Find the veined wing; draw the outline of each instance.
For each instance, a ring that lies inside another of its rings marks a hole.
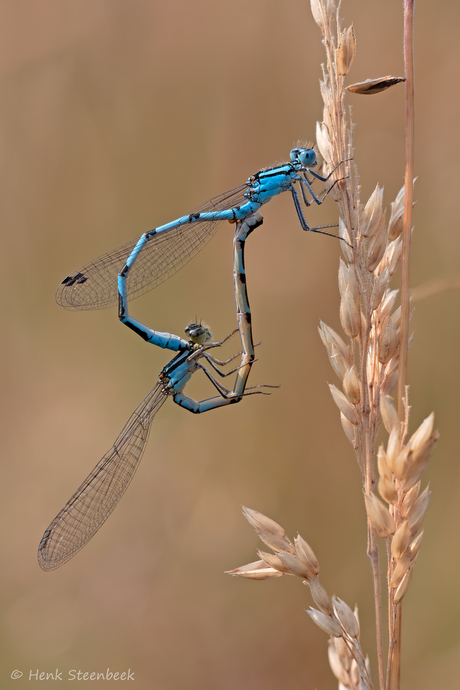
[[[146,244],[130,270],[127,281],[127,288],[130,299],[137,297],[152,289],[170,277],[195,256],[216,231],[219,221],[199,221],[166,230],[152,237]],[[107,308],[118,300],[117,277],[137,243],[137,239],[111,251],[88,263],[65,278],[56,291],[56,302],[68,310],[87,310]],[[190,212],[190,214],[225,210],[247,203],[244,193],[249,187],[245,184],[235,189],[217,196]]]
[[[38,550],[38,561],[43,570],[50,571],[59,567],[72,558],[94,535],[114,510],[128,486],[138,466],[147,442],[151,423],[157,412],[169,395],[163,393],[163,385],[159,382],[133,413],[112,447],[101,460],[45,531]]]

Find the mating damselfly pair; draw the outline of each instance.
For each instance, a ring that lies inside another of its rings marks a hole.
[[[92,537],[114,510],[134,475],[147,443],[151,422],[167,397],[191,412],[200,413],[241,401],[245,395],[264,392],[248,389],[247,383],[254,356],[251,315],[248,300],[244,258],[245,241],[250,233],[262,224],[263,218],[257,211],[271,199],[286,191],[291,193],[302,230],[324,233],[324,227],[310,228],[305,219],[300,198],[295,185],[299,187],[304,207],[322,203],[339,179],[334,180],[321,197],[315,194],[311,186],[315,179],[328,182],[340,163],[325,177],[310,169],[318,163],[313,148],[296,147],[290,152],[290,162],[259,171],[240,187],[216,197],[187,215],[143,234],[139,240],[124,245],[90,262],[64,279],[57,290],[56,299],[61,306],[73,310],[103,309],[118,301],[118,316],[122,322],[152,344],[178,353],[160,372],[158,383],[135,411],[112,446],[45,531],[38,550],[39,565],[45,570],[57,569],[75,555]],[[213,235],[219,223],[225,220],[236,223],[234,243],[234,283],[238,328],[242,346],[242,352],[224,362],[213,357],[208,351],[222,345],[230,336],[219,342],[211,342],[212,334],[205,324],[189,324],[186,329],[189,340],[151,329],[130,316],[128,310],[128,298],[134,298],[155,287],[172,275],[195,255]],[[196,401],[185,395],[184,388],[194,373],[199,370],[203,371],[219,395],[203,401]],[[234,388],[228,389],[215,377],[216,372],[221,378],[236,373]],[[240,366],[225,374],[220,369],[241,355]]]

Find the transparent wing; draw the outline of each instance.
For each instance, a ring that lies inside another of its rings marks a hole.
[[[195,256],[216,231],[220,221],[200,221],[164,231],[153,237],[145,246],[129,273],[127,284],[127,288],[130,299],[137,297],[152,289],[170,277]],[[137,243],[137,239],[111,251],[88,263],[67,277],[59,286],[56,293],[56,302],[68,310],[87,310],[107,308],[118,300],[117,276]],[[249,186],[245,184],[237,188],[213,198],[190,213],[196,213],[226,210],[247,202],[244,194]]]
[[[45,531],[38,550],[38,561],[43,570],[48,571],[56,569],[72,558],[94,535],[114,510],[128,486],[138,466],[147,442],[151,423],[157,412],[168,396],[162,391],[162,384],[158,383],[132,415],[110,450],[101,460]]]

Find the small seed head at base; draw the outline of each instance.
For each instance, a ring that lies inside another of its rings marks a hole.
[[[345,76],[349,73],[353,62],[356,50],[356,39],[354,33],[353,24],[348,29],[344,30],[340,38],[337,53],[337,61],[338,71],[340,75]]]

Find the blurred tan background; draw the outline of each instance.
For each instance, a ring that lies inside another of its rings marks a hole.
[[[233,407],[196,418],[168,401],[157,416],[142,464],[119,508],[90,544],[61,570],[43,574],[36,561],[36,548],[47,525],[112,443],[133,410],[153,386],[169,354],[149,346],[117,322],[116,310],[68,314],[54,303],[54,290],[68,273],[94,257],[190,210],[210,197],[238,185],[258,169],[285,159],[295,142],[312,138],[322,110],[318,87],[323,50],[307,1],[125,0],[0,0],[0,138],[2,265],[2,622],[1,645],[3,655],[1,688],[30,688],[29,671],[49,671],[133,671],[136,689],[173,690],[336,688],[326,657],[326,637],[303,612],[311,603],[308,590],[292,578],[259,583],[230,578],[224,571],[253,560],[261,543],[239,512],[243,503],[281,522],[292,538],[299,531],[317,551],[325,587],[360,608],[364,649],[370,653],[376,679],[371,584],[359,477],[325,382],[336,382],[317,333],[319,318],[338,330],[337,241],[301,232],[289,195],[264,208],[265,224],[247,243],[247,269],[255,339],[262,342],[251,381],[283,385],[270,397],[254,396]],[[405,690],[454,689],[460,686],[458,525],[460,517],[458,447],[459,293],[451,290],[416,303],[410,373],[413,429],[433,409],[442,438],[428,473],[433,491],[424,543],[404,609],[403,673]],[[458,187],[459,113],[458,2],[446,2],[441,23],[437,6],[419,2],[416,11],[417,174],[412,284],[459,273]],[[208,320],[219,339],[235,327],[231,269],[232,227],[224,225],[206,249],[173,279],[132,304],[132,314],[154,328],[180,334],[194,316]],[[373,97],[348,97],[356,123],[356,156],[365,200],[378,182],[384,186],[387,206],[403,183],[403,86]],[[359,49],[348,83],[388,74],[403,75],[401,2],[344,1],[344,22],[354,22]],[[338,221],[333,200],[308,215],[313,225]],[[206,397],[212,393],[195,382],[189,392]],[[15,668],[25,673],[18,681],[9,678]],[[101,681],[90,687],[113,687]]]

